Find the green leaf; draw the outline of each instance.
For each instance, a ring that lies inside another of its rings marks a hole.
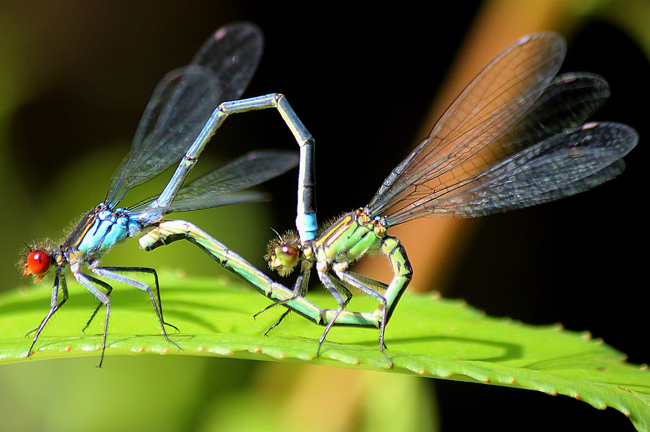
[[[562,394],[584,401],[599,409],[613,407],[628,416],[638,430],[650,430],[650,375],[646,368],[625,363],[625,355],[584,333],[567,332],[560,326],[530,326],[507,319],[489,317],[461,301],[406,293],[387,328],[386,341],[394,372],[536,390],[552,395]],[[277,321],[284,309],[271,310],[254,319],[252,315],[269,304],[269,300],[227,277],[215,279],[192,279],[170,274],[161,274],[163,307],[166,321],[180,328],[180,334],[169,328],[171,338],[182,347],[182,352],[164,340],[146,293],[124,286],[117,286],[112,295],[112,310],[106,355],[155,353],[314,363],[372,370],[390,370],[390,365],[379,350],[377,330],[345,327],[332,329],[318,359],[314,357],[322,329],[294,313],[266,337],[263,332]],[[99,356],[103,323],[99,315],[84,334],[80,333],[98,301],[82,287],[70,281],[70,299],[48,324],[36,345],[32,360],[93,355]],[[40,323],[48,309],[51,290],[47,283],[18,290],[0,295],[0,363],[24,361],[32,340],[24,335]],[[371,312],[377,305],[369,297],[355,296],[348,309]],[[309,299],[322,307],[334,307],[332,298],[322,293],[310,293]]]

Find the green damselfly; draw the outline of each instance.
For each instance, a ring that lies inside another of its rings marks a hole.
[[[379,343],[382,353],[384,349],[385,328],[412,276],[413,271],[404,248],[398,239],[387,234],[389,227],[427,216],[477,217],[548,202],[587,190],[620,174],[625,169],[622,159],[638,142],[638,134],[631,127],[617,123],[585,123],[588,117],[603,104],[609,95],[608,83],[601,77],[588,73],[568,73],[556,76],[565,55],[566,48],[563,38],[554,33],[541,33],[522,38],[499,55],[471,82],[445,112],[427,137],[392,171],[366,206],[346,214],[322,229],[314,240],[305,240],[291,231],[270,242],[266,258],[270,267],[284,276],[297,267],[301,269],[293,289],[293,297],[274,304],[288,303],[306,294],[311,270],[315,267],[322,284],[339,303],[336,311],[322,311],[327,315],[333,312],[319,341],[318,353],[332,325],[338,322],[352,297],[352,287],[376,299],[380,305],[373,314],[380,330]],[[388,257],[394,276],[388,285],[351,272],[350,265],[367,254],[380,252]],[[368,314],[360,314],[359,326],[367,326]],[[353,321],[347,314],[344,320]]]

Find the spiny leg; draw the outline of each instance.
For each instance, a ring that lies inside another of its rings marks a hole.
[[[103,277],[133,286],[143,291],[148,292],[157,317],[161,325],[162,333],[166,340],[174,345],[179,349],[183,350],[179,345],[170,339],[165,329],[166,324],[178,331],[178,328],[165,322],[163,318],[159,287],[157,274],[154,269],[141,267],[96,267],[91,270],[97,274]],[[116,273],[117,272],[149,273],[154,275],[156,290],[158,294],[157,299],[149,285],[143,283]]]
[[[346,283],[356,288],[366,294],[376,299],[379,303],[378,311],[381,311],[381,318],[379,319],[380,325],[380,335],[379,340],[380,350],[392,366],[392,360],[385,354],[384,349],[386,346],[384,340],[385,332],[385,328],[387,321],[387,302],[386,298],[370,287],[365,283],[357,279],[356,276],[348,272],[340,271],[336,273],[339,278]],[[368,278],[363,277],[364,281]]]
[[[142,267],[111,267],[103,266],[98,269],[106,270],[110,272],[127,272],[151,274],[154,278],[154,282],[156,293],[156,301],[153,300],[153,296],[150,288],[144,290],[149,292],[152,302],[155,310],[157,305],[160,314],[161,324],[171,327],[178,332],[181,332],[177,327],[164,321],[164,317],[158,276],[156,270],[152,268]],[[124,278],[125,281],[128,285],[134,279]],[[124,279],[113,279],[121,281]]]
[[[380,350],[384,350],[385,327],[392,316],[392,314],[399,300],[411,281],[413,272],[410,262],[403,246],[397,238],[390,236],[386,236],[382,241],[380,250],[388,259],[391,264],[394,275],[388,287],[382,283],[354,273],[346,271],[337,272],[339,278],[350,285],[375,298],[381,303],[378,309],[381,315],[380,322]],[[383,296],[379,294],[376,290],[370,287],[370,284],[380,288],[385,287],[385,292]]]
[[[106,312],[102,344],[102,352],[100,362],[98,366],[101,368],[104,359],[105,351],[107,344],[107,337],[111,306],[110,300],[108,296],[100,291],[94,284],[102,287],[109,293],[113,288],[108,284],[90,275],[87,275],[79,272],[75,272],[74,275],[77,281],[87,289],[106,307]]]
[[[343,311],[351,299],[352,295],[349,290],[333,278],[326,272],[318,272],[321,282],[332,295],[339,305],[339,306],[334,317],[327,325],[323,333],[319,339],[319,343],[316,357],[318,357],[323,343],[332,326],[333,326],[341,312]],[[341,292],[346,296],[345,301]]]
[[[295,282],[291,297],[283,300],[279,300],[264,308],[255,314],[254,318],[272,308],[281,305],[286,305],[298,299],[301,299],[307,293],[309,280],[310,280],[311,268],[311,262],[310,265],[303,268]],[[284,312],[275,324],[265,331],[264,335],[268,335],[268,333],[279,325],[288,315],[292,308],[288,307],[287,311]]]
[[[288,315],[291,311],[291,309],[287,309],[280,317],[277,321],[277,322],[267,329],[264,333],[265,336],[268,336],[268,333],[278,326]],[[254,315],[254,317],[255,317],[261,313],[268,309],[269,308],[266,308]],[[270,305],[272,306],[276,305],[274,304],[275,305]]]
[[[404,248],[400,241],[396,237],[387,236],[382,240],[381,250],[387,257],[391,264],[394,275],[390,283],[387,287],[382,283],[354,273],[345,271],[340,271],[336,272],[337,276],[344,282],[356,288],[378,300],[380,304],[378,308],[381,315],[379,319],[380,325],[380,339],[379,337],[380,350],[392,366],[392,360],[384,353],[385,343],[385,328],[398,302],[411,280],[413,271]],[[370,287],[372,285],[380,288],[386,287],[385,294],[382,296],[374,289]]]
[[[297,278],[292,291],[292,296],[286,299],[278,300],[270,305],[264,308],[252,316],[255,318],[259,315],[276,306],[283,305],[295,300],[305,295],[306,291],[307,293],[308,284],[310,277],[311,267],[306,267],[308,268],[303,268]],[[283,319],[286,315],[286,312],[275,325],[273,325],[265,334],[269,332],[273,328],[277,326]]]
[[[51,305],[50,309],[38,328],[29,332],[24,336],[26,337],[35,332],[33,340],[26,357],[30,357],[32,355],[33,349],[42,331],[49,320],[65,303],[68,299],[68,292],[65,277],[62,273],[62,268],[57,268],[56,271],[51,300]],[[63,297],[60,303],[58,298],[59,286]]]
[[[86,329],[88,328],[103,305],[104,304],[100,301],[88,320],[86,324],[82,330],[81,329],[81,333],[85,333]],[[107,291],[106,293],[106,297],[109,298],[111,293],[113,289],[112,286],[108,285],[109,286],[105,287]]]
[[[388,289],[389,285],[380,281],[373,279],[355,272],[349,271],[348,269],[347,273],[362,283],[368,286],[374,286],[379,290],[384,292]]]

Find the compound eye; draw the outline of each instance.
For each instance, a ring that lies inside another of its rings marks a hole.
[[[41,276],[45,274],[49,270],[51,263],[51,257],[46,253],[42,251],[38,250],[34,250],[29,253],[26,259],[24,266],[24,275],[34,275]]]
[[[297,263],[300,254],[298,249],[292,245],[286,244],[281,244],[275,247],[275,251],[276,257],[280,264],[284,267],[289,268],[293,268]]]
[[[302,258],[303,260],[305,257],[298,239],[291,236],[286,236],[272,240],[267,246],[267,252],[264,258],[268,263],[270,268],[282,276],[287,276],[292,273],[292,272]]]

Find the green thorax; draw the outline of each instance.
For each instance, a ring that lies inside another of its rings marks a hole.
[[[370,217],[361,209],[342,215],[312,243],[316,261],[322,263],[350,263],[359,259],[368,253],[377,252],[381,246],[386,235],[386,230],[381,221]]]

